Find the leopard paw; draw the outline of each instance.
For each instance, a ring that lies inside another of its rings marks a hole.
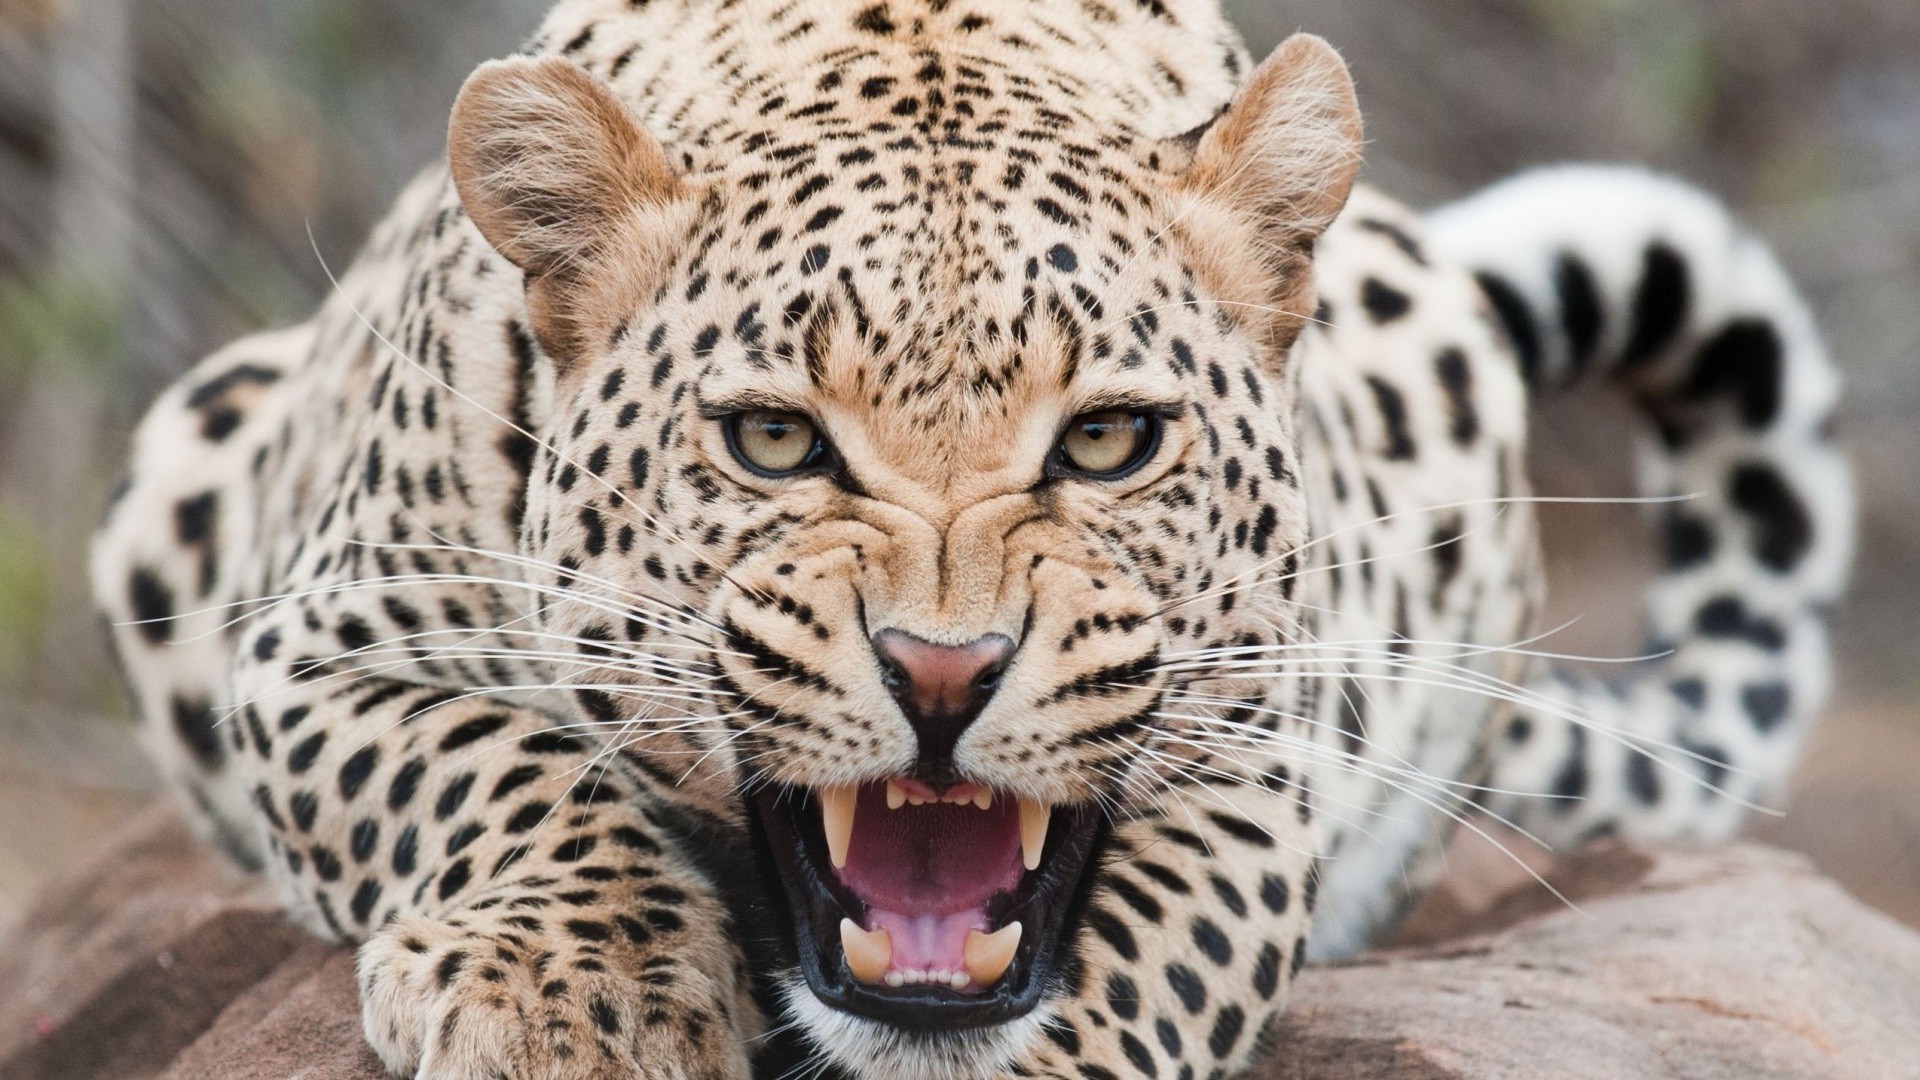
[[[362,945],[357,964],[365,1035],[393,1074],[423,1080],[730,1080],[749,1076],[732,958],[724,948],[663,951],[643,948],[622,934],[618,920],[597,921],[590,912],[557,920],[496,909],[396,920]]]

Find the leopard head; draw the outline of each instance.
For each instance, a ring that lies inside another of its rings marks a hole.
[[[1281,45],[1209,126],[1184,136],[1148,131],[1121,107],[991,55],[864,52],[786,74],[726,125],[659,142],[609,88],[564,59],[521,59],[484,66],[462,92],[449,152],[463,207],[488,242],[525,274],[528,316],[555,374],[555,405],[529,495],[523,548],[567,595],[542,616],[580,657],[558,675],[617,752],[672,784],[716,786],[749,826],[787,918],[790,1002],[823,1041],[854,1024],[920,1054],[1014,1030],[1072,976],[1075,921],[1106,822],[1150,806],[1195,763],[1168,692],[1195,693],[1180,673],[1183,650],[1286,640],[1292,558],[1305,537],[1287,351],[1313,306],[1312,244],[1343,206],[1359,160],[1359,119],[1346,69],[1327,45],[1304,35]]]

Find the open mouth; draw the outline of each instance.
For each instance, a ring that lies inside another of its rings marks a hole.
[[[978,1027],[1004,1022],[1032,1010],[1059,965],[1066,931],[1074,919],[1100,819],[1092,806],[1051,806],[1001,794],[971,783],[934,784],[900,779],[824,790],[780,786],[763,790],[754,804],[788,903],[801,968],[815,996],[830,1006],[902,1027],[933,1030]]]

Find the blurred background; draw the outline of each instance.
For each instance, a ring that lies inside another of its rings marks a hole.
[[[42,880],[152,801],[152,784],[86,593],[85,546],[143,405],[193,360],[239,333],[304,317],[327,285],[315,248],[341,266],[408,176],[437,152],[455,90],[476,62],[509,51],[536,26],[544,0],[0,0],[0,930]],[[1864,516],[1857,583],[1838,620],[1840,694],[1798,777],[1791,815],[1755,823],[1762,837],[1807,851],[1870,902],[1920,925],[1920,649],[1914,642],[1920,566],[1920,3],[1887,0],[1229,0],[1256,53],[1298,28],[1329,37],[1353,63],[1369,120],[1368,179],[1421,206],[1439,203],[1527,165],[1569,159],[1640,161],[1691,179],[1727,197],[1774,247],[1811,297],[1849,382],[1840,425],[1860,470]],[[1548,516],[1555,618],[1582,617],[1557,647],[1618,656],[1636,648],[1635,556],[1651,549],[1633,512],[1584,508]],[[1538,489],[1552,495],[1627,495],[1620,414],[1548,404],[1539,420]]]

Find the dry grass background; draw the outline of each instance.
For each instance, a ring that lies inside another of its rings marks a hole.
[[[404,178],[436,149],[457,84],[478,60],[507,52],[539,19],[540,0],[0,0],[0,927],[48,874],[150,800],[150,782],[84,592],[84,544],[122,456],[125,432],[149,398],[197,356],[237,333],[303,316],[326,284],[312,247],[343,263]],[[1758,824],[1761,835],[1810,851],[1867,899],[1920,924],[1920,653],[1914,641],[1920,592],[1920,70],[1920,3],[1889,0],[1229,0],[1256,50],[1301,27],[1329,37],[1353,62],[1370,120],[1369,179],[1425,206],[1530,164],[1569,159],[1639,160],[1723,192],[1775,245],[1814,300],[1850,382],[1841,427],[1860,467],[1865,513],[1858,583],[1839,620],[1841,699],[1808,755],[1791,816]],[[1583,616],[1561,644],[1608,655],[1633,649],[1640,524],[1626,511],[1582,509],[1549,517],[1558,616]],[[1549,404],[1541,423],[1539,489],[1552,494],[1625,494],[1619,428],[1631,418],[1582,404]]]

